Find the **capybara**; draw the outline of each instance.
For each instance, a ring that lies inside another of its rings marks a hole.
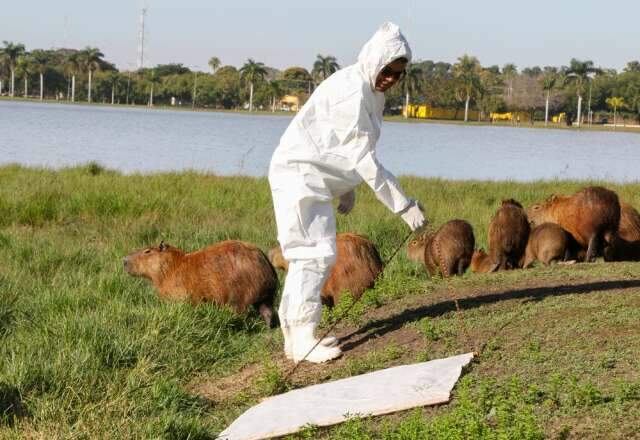
[[[425,244],[427,240],[427,233],[423,233],[413,238],[408,244],[407,247],[407,255],[410,260],[415,262],[424,263],[424,254]]]
[[[541,261],[545,266],[554,261],[568,261],[571,253],[570,246],[572,239],[570,235],[561,227],[554,223],[544,223],[537,226],[531,230],[522,266],[524,268],[528,268],[536,261]]]
[[[349,291],[354,298],[358,299],[366,289],[373,287],[377,277],[383,270],[383,263],[376,248],[370,240],[364,236],[352,233],[339,233],[336,238],[337,251],[336,262],[322,290],[321,296],[323,304],[331,307],[337,304],[342,293]],[[269,250],[269,258],[274,267],[286,270],[288,269],[288,263],[283,257],[279,246]]]
[[[616,235],[613,239],[611,245],[605,249],[605,261],[640,261],[640,215],[637,210],[627,203],[620,201],[621,213],[619,228]]]
[[[585,187],[571,196],[553,195],[544,202],[535,204],[526,211],[532,226],[548,222],[556,223],[572,235],[581,247],[587,249],[585,260],[592,261],[599,255],[603,255],[605,244],[610,244],[618,229],[620,221],[620,204],[616,193],[603,187]]]
[[[424,262],[427,270],[432,277],[439,273],[446,277],[454,275],[463,275],[470,264],[475,244],[475,239],[472,226],[467,222],[463,220],[456,219],[445,223],[434,234],[429,234],[425,237],[424,256]]]
[[[501,205],[492,219],[489,228],[489,253],[492,263],[498,266],[498,270],[504,270],[519,268],[519,263],[525,251],[530,230],[529,222],[525,211],[520,203],[512,199],[502,200]]]
[[[256,307],[268,326],[272,325],[273,303],[278,286],[277,274],[264,253],[254,245],[242,241],[230,240],[208,246],[201,250],[189,253],[163,242],[158,246],[134,252],[124,258],[124,268],[129,274],[150,279],[158,290],[162,298],[172,300],[188,300],[194,304],[206,301],[229,306],[238,313],[244,313],[251,304]]]
[[[475,250],[472,256],[470,267],[471,271],[475,273],[486,273],[493,272],[497,270],[499,266],[498,264],[494,264],[490,257],[484,250],[485,249],[480,248],[480,249]]]

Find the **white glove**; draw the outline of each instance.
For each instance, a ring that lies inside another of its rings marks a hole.
[[[401,218],[408,224],[412,231],[414,231],[424,226],[426,222],[426,220],[423,214],[423,209],[420,203],[416,200],[412,200],[411,204],[402,212],[400,214]]]
[[[355,204],[355,192],[356,191],[352,190],[347,193],[340,196],[340,202],[336,210],[341,214],[345,215],[349,213],[353,208]]]

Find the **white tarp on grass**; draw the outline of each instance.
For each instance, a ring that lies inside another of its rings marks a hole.
[[[256,440],[296,433],[307,425],[326,426],[336,424],[355,416],[380,415],[408,409],[415,407],[445,403],[449,401],[451,391],[460,376],[463,367],[473,359],[473,352],[461,355],[410,365],[395,367],[375,372],[299,389],[266,399],[248,410],[232,423],[218,438],[226,440]]]

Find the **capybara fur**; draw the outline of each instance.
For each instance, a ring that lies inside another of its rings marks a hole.
[[[587,249],[585,261],[593,261],[599,255],[603,255],[604,248],[610,244],[618,229],[621,215],[620,204],[616,193],[603,187],[594,186],[585,188],[570,196],[554,195],[543,202],[535,204],[526,211],[532,226],[548,222],[556,223],[569,232],[582,248]]]
[[[272,323],[274,298],[278,288],[277,274],[264,253],[254,245],[242,241],[230,240],[211,245],[201,250],[189,253],[163,242],[158,246],[134,252],[124,258],[124,268],[129,274],[150,279],[159,292],[161,298],[171,300],[187,300],[194,304],[206,301],[229,306],[237,313],[243,313],[253,304],[270,327]]]
[[[383,270],[383,263],[376,248],[372,242],[364,236],[352,233],[341,233],[336,236],[337,253],[336,261],[322,290],[321,295],[323,304],[332,307],[338,303],[342,294],[348,291],[354,299],[359,299],[366,289],[373,287],[378,276]],[[274,267],[287,271],[288,263],[283,257],[280,246],[270,249],[269,258]]]
[[[471,271],[475,273],[487,273],[497,271],[499,264],[494,264],[490,257],[484,250],[485,249],[480,248],[480,249],[475,250],[472,256],[470,267]]]
[[[521,204],[512,199],[502,200],[501,205],[492,219],[489,228],[489,253],[492,263],[497,266],[498,270],[505,270],[514,269],[518,267],[526,248],[530,229],[529,223],[526,213]]]
[[[570,244],[572,240],[571,236],[561,227],[554,223],[544,223],[533,228],[530,233],[522,267],[527,268],[531,266],[536,261],[540,261],[546,266],[552,262],[565,261],[569,260],[571,255]]]
[[[640,261],[640,215],[637,210],[627,203],[620,201],[621,213],[619,229],[610,246],[605,249],[605,261]]]
[[[470,265],[475,244],[475,239],[472,226],[467,222],[463,220],[456,219],[443,224],[435,233],[426,235],[425,239],[424,254],[424,262],[427,270],[432,278],[440,272],[445,278],[454,275],[463,275],[466,270]]]

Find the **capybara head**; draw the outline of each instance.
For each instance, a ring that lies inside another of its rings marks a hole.
[[[184,254],[181,250],[167,244],[163,241],[156,247],[152,247],[139,251],[134,252],[126,256],[123,260],[124,268],[130,275],[148,278],[152,280],[160,276],[165,272],[166,268],[172,264],[178,256]]]
[[[289,264],[287,260],[283,256],[280,246],[273,247],[268,253],[268,258],[274,268],[279,269],[286,271],[288,270],[288,266]]]
[[[551,214],[549,208],[562,197],[554,194],[552,195],[544,201],[533,205],[526,210],[527,217],[531,226],[533,227],[549,222],[554,223],[554,219]]]
[[[424,256],[425,244],[428,238],[426,233],[423,233],[414,238],[408,243],[407,248],[407,255],[410,260],[421,263],[424,262]]]
[[[472,256],[470,267],[472,272],[477,273],[486,273],[495,272],[499,265],[492,262],[489,255],[485,251],[483,248],[480,248],[475,250]]]

